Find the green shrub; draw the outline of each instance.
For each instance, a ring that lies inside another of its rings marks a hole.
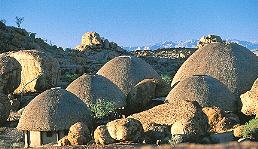
[[[69,73],[65,75],[66,79],[70,82],[74,81],[76,79],[80,76],[80,74],[74,73],[75,74],[71,73]]]
[[[241,132],[244,138],[258,139],[256,136],[258,135],[257,133],[258,131],[258,118],[254,119],[253,119],[246,123],[243,130],[241,131],[243,132]]]
[[[106,117],[107,117],[111,114],[109,113],[115,113],[116,109],[114,103],[111,101],[102,99],[98,99],[100,100],[97,100],[96,104],[92,104],[90,107],[91,111],[94,113],[94,117],[100,119]]]
[[[167,74],[161,74],[161,78],[167,83],[170,84],[172,80],[171,81],[171,76]]]

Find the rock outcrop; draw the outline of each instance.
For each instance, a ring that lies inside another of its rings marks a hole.
[[[65,90],[69,91],[74,94],[82,100],[89,106],[96,103],[99,100],[107,100],[114,103],[115,108],[122,108],[126,106],[126,101],[125,96],[118,87],[105,77],[98,75],[90,75],[84,74],[78,78],[71,83]]]
[[[21,80],[21,70],[22,68],[19,62],[15,59],[11,57],[6,54],[0,54],[0,92],[6,94],[12,93],[19,85]]]
[[[208,75],[218,80],[227,86],[231,92],[232,92],[238,100],[240,95],[250,89],[253,83],[258,75],[258,58],[249,50],[235,43],[211,43],[199,49],[190,56],[179,69],[173,79],[171,86],[173,86],[178,82],[183,80],[188,77],[195,75]]]
[[[199,48],[203,47],[208,44],[210,43],[223,42],[220,36],[214,35],[207,35],[209,36],[205,36],[201,37],[197,46],[197,48]]]
[[[20,64],[22,68],[21,75],[21,82],[19,86],[15,91],[16,94],[23,92],[23,93],[39,91],[43,91],[50,88],[55,86],[59,80],[59,65],[58,61],[51,56],[46,53],[37,51],[38,50],[21,50],[21,51],[10,53],[9,55],[17,60]]]
[[[62,51],[62,48],[58,47],[54,45],[50,45],[51,43],[49,40],[50,44],[46,43],[47,40],[44,40],[40,38],[36,38],[36,33],[27,32],[25,29],[18,28],[10,26],[5,26],[1,21],[0,33],[0,41],[1,39],[0,46],[0,52],[15,51],[17,51],[27,49],[40,49],[46,52],[50,52],[53,53],[57,52]]]
[[[75,47],[76,50],[81,51],[86,51],[90,49],[98,50],[105,49],[117,51],[124,51],[124,49],[123,49],[117,45],[117,44],[113,42],[109,42],[107,39],[101,38],[99,34],[95,32],[86,32],[82,37],[82,43]]]
[[[257,78],[252,87],[250,91],[248,91],[240,96],[242,104],[242,107],[241,112],[244,113],[244,114],[249,116],[256,115],[257,118],[258,114],[257,116],[258,108],[258,78]]]
[[[148,64],[143,60],[139,58],[132,56],[120,56],[111,60],[104,65],[96,74],[101,75],[112,81],[115,85],[117,85],[122,92],[127,96],[127,95],[136,84],[145,79],[150,79],[154,78],[157,79],[161,79],[157,72]]]
[[[168,102],[172,102],[175,100],[181,100],[196,101],[203,107],[211,107],[215,106],[220,108],[226,111],[237,111],[238,107],[237,105],[237,101],[235,97],[225,85],[216,79],[209,76],[201,75],[199,76],[192,76],[178,82],[172,90],[171,90],[166,99]]]

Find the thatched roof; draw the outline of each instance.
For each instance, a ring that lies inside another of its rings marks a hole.
[[[53,131],[69,129],[71,125],[77,122],[84,122],[87,126],[92,127],[92,123],[89,109],[80,99],[73,94],[63,89],[51,89],[45,91],[39,95],[34,98],[25,108],[20,119],[18,124],[17,129],[21,130],[40,131]]]
[[[8,94],[12,92],[19,86],[21,79],[21,68],[22,70],[20,63],[15,59],[9,56],[5,53],[1,54],[0,55],[0,92],[2,92],[6,94]]]
[[[208,75],[217,79],[223,83],[232,91],[235,96],[239,98],[240,94],[245,92],[250,89],[254,81],[258,75],[258,58],[251,51],[246,48],[235,43],[211,43],[199,49],[190,56],[183,64],[178,71],[174,77],[171,85],[173,86],[176,83],[190,76],[195,75]]]
[[[114,102],[115,106],[118,108],[125,107],[126,105],[126,101],[125,96],[118,87],[105,77],[98,75],[90,75],[84,74],[78,78],[71,83],[65,90],[69,91],[74,94],[82,100],[88,105],[95,104],[99,99],[104,100],[108,100]]]
[[[116,57],[105,64],[105,65],[96,73],[103,76],[109,79],[110,80],[119,87],[124,94],[127,95],[134,86],[141,81],[145,79],[149,79],[153,78],[160,79],[160,77],[156,71],[147,63],[143,60],[139,58],[132,56],[118,56],[120,57]]]
[[[237,100],[235,97],[225,85],[216,79],[209,76],[193,76],[185,79],[179,82],[170,92],[166,98],[167,101],[172,102],[175,100],[179,100],[196,101],[203,107],[211,107],[215,106],[220,108],[226,111],[236,111],[237,109]]]

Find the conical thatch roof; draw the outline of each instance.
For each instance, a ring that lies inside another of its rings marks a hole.
[[[66,89],[67,90],[74,94],[82,100],[88,105],[95,104],[99,99],[104,100],[102,99],[107,100],[114,102],[115,106],[118,108],[125,107],[126,105],[126,101],[125,96],[118,87],[105,77],[98,75],[90,75],[84,74],[78,78],[71,83]]]
[[[199,49],[188,58],[180,68],[174,77],[172,83],[172,87],[176,83],[190,76],[195,75],[208,75],[217,79],[223,83],[232,91],[235,96],[239,98],[240,94],[243,93],[251,88],[252,84],[258,75],[258,58],[249,50],[237,44],[233,43],[211,43]]]
[[[18,124],[17,129],[21,130],[40,131],[53,131],[69,129],[71,125],[77,122],[84,122],[87,126],[92,127],[90,112],[87,106],[77,97],[73,94],[63,89],[51,89],[45,91],[39,95],[34,98],[25,108],[20,119]]]
[[[170,102],[172,102],[175,100],[179,100],[196,101],[203,107],[211,107],[215,106],[220,108],[226,111],[236,111],[237,109],[237,101],[235,97],[225,85],[216,79],[213,78],[209,76],[193,76],[185,79],[179,82],[170,92],[166,99]]]
[[[98,74],[103,76],[109,79],[110,80],[119,87],[124,94],[127,95],[134,86],[139,82],[145,79],[149,79],[153,78],[160,79],[160,77],[156,71],[148,64],[143,60],[139,58],[132,56],[120,56],[111,60],[104,65],[97,73]]]

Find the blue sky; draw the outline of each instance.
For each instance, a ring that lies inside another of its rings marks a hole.
[[[50,40],[58,46],[67,47],[73,47],[80,43],[83,33],[89,31],[96,31],[103,37],[116,42],[122,46],[128,46],[147,45],[162,41],[197,39],[204,35],[211,34],[216,34],[225,39],[236,39],[252,41],[258,41],[258,0],[90,0],[0,0],[0,19],[5,19],[8,25],[15,25],[15,16],[25,17],[25,19],[21,26],[31,32],[37,33],[37,36]]]

